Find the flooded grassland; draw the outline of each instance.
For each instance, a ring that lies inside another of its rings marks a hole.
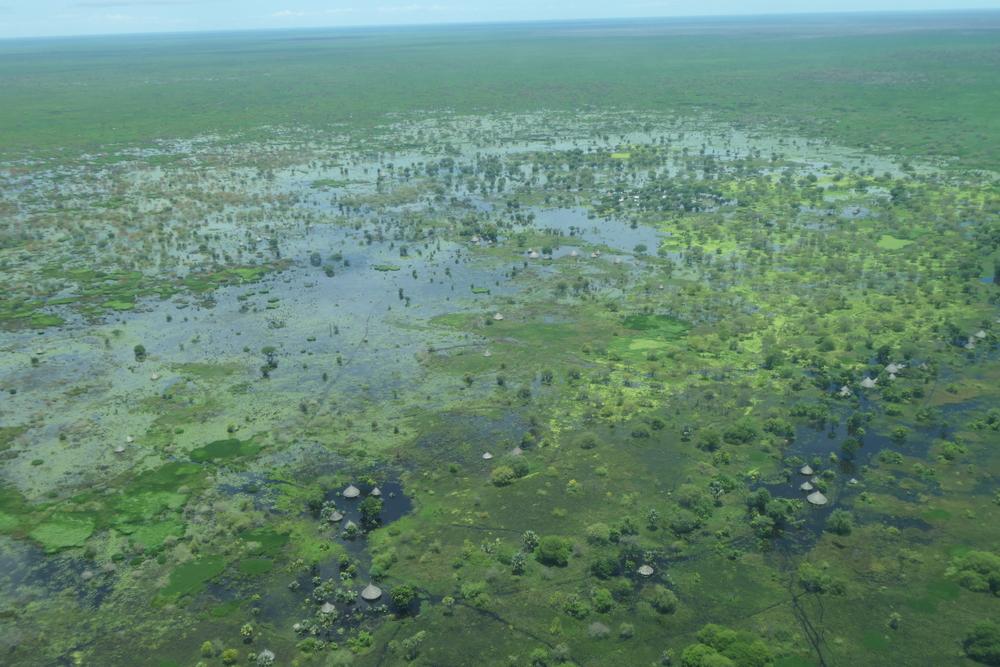
[[[474,654],[485,664],[960,665],[979,655],[969,633],[1000,610],[1000,391],[997,181],[989,172],[958,172],[751,129],[651,114],[594,113],[408,117],[363,136],[276,127],[269,141],[220,135],[127,151],[5,164],[0,169],[0,261],[5,287],[0,301],[0,645],[4,664],[462,665]]]

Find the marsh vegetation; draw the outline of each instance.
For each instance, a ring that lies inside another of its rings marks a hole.
[[[72,91],[63,64],[101,59],[94,42],[71,43],[44,60],[32,43],[0,47],[0,79],[22,113],[30,106],[12,73],[21,63],[40,75],[39,110],[81,105],[42,132],[39,119],[0,114],[13,136],[0,165],[0,481],[0,642],[5,664],[296,665],[482,664],[738,666],[1000,664],[1000,285],[996,117],[983,119],[980,101],[996,108],[995,25],[898,33],[876,22],[864,37],[842,26],[826,27],[813,60],[798,63],[789,96],[817,86],[840,104],[805,99],[772,116],[763,101],[789,73],[765,74],[766,63],[787,64],[805,27],[793,22],[768,44],[751,39],[746,84],[722,89],[688,72],[686,97],[666,101],[666,85],[644,77],[670,48],[698,54],[738,28],[728,24],[677,40],[663,32],[569,34],[562,48],[511,27],[435,47],[436,32],[362,34],[354,48],[280,40],[282,70],[304,73],[279,104],[269,77],[251,81],[260,98],[222,120],[209,114],[126,117],[113,138],[93,116],[104,82],[86,80]],[[347,82],[402,51],[426,63],[455,62],[452,84],[461,88],[472,52],[482,78],[463,103],[430,94],[442,83],[424,77],[397,91],[407,105],[375,83],[364,101],[339,91],[315,95],[369,112],[365,119],[288,111],[305,82]],[[206,95],[174,38],[163,37],[135,65],[180,100]],[[629,75],[612,76],[595,62],[586,75],[561,70],[599,38],[647,52]],[[567,88],[552,90],[497,56],[513,38],[558,63]],[[260,36],[185,38],[220,50],[208,60],[220,72]],[[313,50],[356,49],[359,71],[323,70]],[[827,60],[860,39],[867,64],[829,70]],[[928,122],[954,85],[954,122]],[[524,85],[535,91],[514,107],[491,96]]]

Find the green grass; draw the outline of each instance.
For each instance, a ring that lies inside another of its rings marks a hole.
[[[260,451],[261,446],[250,440],[242,441],[238,439],[227,439],[213,442],[191,451],[191,460],[198,462],[213,462],[223,460],[228,460],[241,457],[251,456]]]
[[[776,31],[757,30],[753,19],[707,22],[701,30],[686,33],[669,22],[644,22],[642,31],[526,26],[352,31],[348,40],[331,31],[13,41],[0,44],[0,82],[5,94],[0,112],[0,150],[9,153],[134,143],[214,132],[260,132],[275,124],[325,127],[338,122],[362,130],[385,121],[390,114],[446,108],[459,113],[617,107],[697,115],[707,113],[741,122],[763,122],[857,146],[878,145],[909,155],[957,156],[963,166],[996,167],[1000,96],[1000,73],[993,63],[996,41],[990,30],[963,30],[984,25],[984,19],[975,14],[948,22],[935,15],[826,21],[789,20]]]
[[[900,239],[887,234],[882,236],[877,244],[879,248],[892,251],[902,249],[912,244],[913,241],[904,239]]]
[[[271,571],[274,567],[274,561],[266,558],[248,558],[240,561],[238,565],[238,570],[242,573],[251,576],[257,576],[265,574]]]
[[[68,548],[82,546],[94,531],[94,522],[91,518],[60,514],[53,516],[32,530],[29,535],[43,546],[49,552],[57,551]]]
[[[207,582],[222,573],[225,568],[225,559],[220,556],[209,556],[184,563],[176,567],[170,574],[168,584],[160,590],[158,596],[162,600],[167,601],[193,594],[203,589]]]

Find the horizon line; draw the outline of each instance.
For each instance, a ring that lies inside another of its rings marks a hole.
[[[699,15],[655,15],[639,17],[590,17],[559,19],[520,19],[489,21],[451,21],[413,22],[310,26],[198,29],[167,31],[144,31],[130,32],[45,34],[11,37],[0,36],[0,42],[70,39],[94,39],[118,37],[144,37],[198,35],[250,34],[302,31],[334,31],[394,29],[416,29],[504,26],[522,26],[556,24],[578,24],[600,22],[686,21],[722,20],[731,19],[828,17],[883,16],[942,14],[1000,13],[1000,7],[989,8],[977,7],[961,7],[936,9],[882,9],[820,12],[810,11],[709,14]]]

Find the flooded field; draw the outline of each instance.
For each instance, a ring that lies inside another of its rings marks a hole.
[[[589,108],[393,114],[372,126],[272,124],[266,132],[201,134],[55,155],[39,151],[0,161],[0,392],[0,663],[14,665],[467,665],[589,665],[780,666],[993,664],[987,644],[1000,608],[1000,296],[997,174],[987,169],[955,169],[941,155],[916,156],[713,114]]]

